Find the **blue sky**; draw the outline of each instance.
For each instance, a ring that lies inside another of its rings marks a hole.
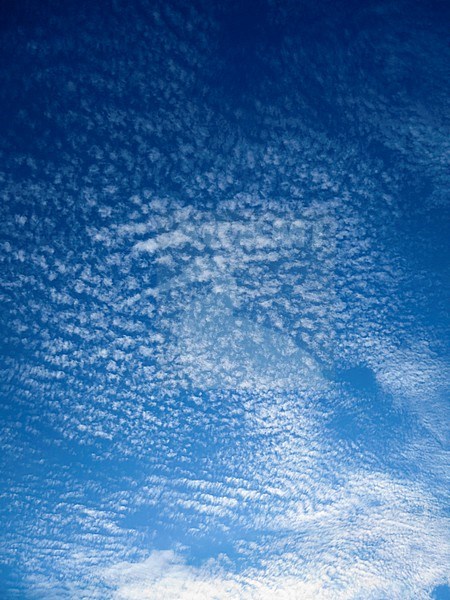
[[[443,2],[193,1],[19,2],[2,7],[0,267],[1,271],[1,544],[0,597],[12,599],[193,600],[199,599],[409,600],[450,598],[449,397],[449,145],[448,6]]]

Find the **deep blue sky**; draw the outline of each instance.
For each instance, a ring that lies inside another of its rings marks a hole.
[[[2,599],[198,599],[411,600],[450,597],[449,446],[450,441],[449,364],[449,8],[446,2],[375,1],[159,2],[27,2],[20,0],[1,4],[0,168],[1,370],[1,554],[0,595]]]

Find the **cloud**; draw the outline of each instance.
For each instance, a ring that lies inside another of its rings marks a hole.
[[[238,576],[225,570],[220,564],[220,560],[213,560],[198,567],[189,566],[181,556],[171,551],[154,551],[147,559],[139,563],[118,563],[104,572],[105,581],[114,586],[113,597],[119,600],[192,600],[200,599],[211,600],[268,600],[276,595],[282,600],[301,598],[305,600],[312,600],[316,598],[325,598],[323,586],[320,581],[301,582],[294,577],[284,576],[270,576],[270,565],[264,582],[264,574],[251,573]]]
[[[161,234],[152,239],[136,243],[134,249],[139,252],[144,252],[153,253],[159,250],[163,250],[169,248],[176,248],[187,244],[191,240],[182,231],[174,231],[173,232]]]
[[[421,599],[448,571],[448,366],[443,340],[448,316],[441,257],[447,249],[441,212],[448,204],[446,60],[449,36],[431,8],[413,2],[365,5],[342,11],[337,2],[323,11],[313,2],[272,2],[270,10],[279,37],[273,46],[261,21],[242,64],[223,50],[224,19],[233,17],[225,3],[151,3],[116,0],[108,13],[92,3],[85,10],[41,11],[22,27],[3,27],[6,128],[3,144],[0,211],[3,350],[1,452],[5,477],[2,559],[38,598],[107,598],[106,582],[123,597],[196,597],[367,599]],[[334,375],[370,368],[375,383],[362,386]],[[211,550],[211,560],[199,565],[198,547]],[[236,66],[243,77],[244,91],[236,93]],[[97,573],[112,565],[102,582]],[[229,557],[217,557],[226,545]]]
[[[120,600],[185,600],[221,598],[239,598],[239,584],[214,573],[213,565],[196,568],[187,565],[180,556],[171,551],[155,551],[147,559],[140,563],[120,563],[106,570],[103,576],[109,585],[115,586],[114,597]]]
[[[289,529],[298,528],[297,547],[273,557],[274,547],[264,549],[264,568],[245,568],[240,574],[231,569],[229,559],[222,555],[197,566],[189,565],[183,556],[172,551],[155,551],[146,559],[137,563],[123,562],[112,565],[103,572],[102,578],[112,589],[112,597],[118,600],[194,600],[202,598],[209,600],[269,600],[275,596],[283,600],[297,599],[308,600],[353,600],[357,598],[377,599],[386,596],[394,600],[410,600],[425,597],[437,583],[445,581],[446,573],[445,563],[449,558],[448,524],[434,519],[427,508],[425,514],[419,512],[425,503],[414,490],[408,490],[393,481],[370,474],[368,478],[359,480],[357,496],[351,483],[343,506],[340,501],[330,509],[318,510],[310,516],[305,530],[305,520],[298,521],[293,514],[286,514],[286,524]],[[321,546],[320,554],[314,554],[310,545],[316,540]],[[414,514],[408,506],[412,501],[418,513]]]
[[[389,347],[389,343],[373,358],[373,362],[377,363],[375,369],[377,381],[382,389],[393,396],[396,405],[410,411],[429,432],[447,448],[450,444],[450,408],[445,400],[448,395],[449,387],[449,366],[446,361],[436,355],[431,351],[426,343],[419,344],[413,342],[409,348],[397,348]]]

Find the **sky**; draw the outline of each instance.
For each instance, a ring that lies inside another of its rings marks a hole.
[[[6,0],[1,6],[0,167],[0,416],[0,599],[5,600],[448,600],[450,596],[450,328],[449,305],[450,9],[446,1],[374,0],[336,2],[327,0],[101,0]]]

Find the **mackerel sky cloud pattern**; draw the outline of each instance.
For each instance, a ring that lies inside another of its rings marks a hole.
[[[265,0],[237,2],[113,0],[97,2],[16,1],[2,4],[0,187],[1,407],[0,597],[4,599],[221,600],[410,600],[450,598],[449,205],[449,8],[446,2]]]

